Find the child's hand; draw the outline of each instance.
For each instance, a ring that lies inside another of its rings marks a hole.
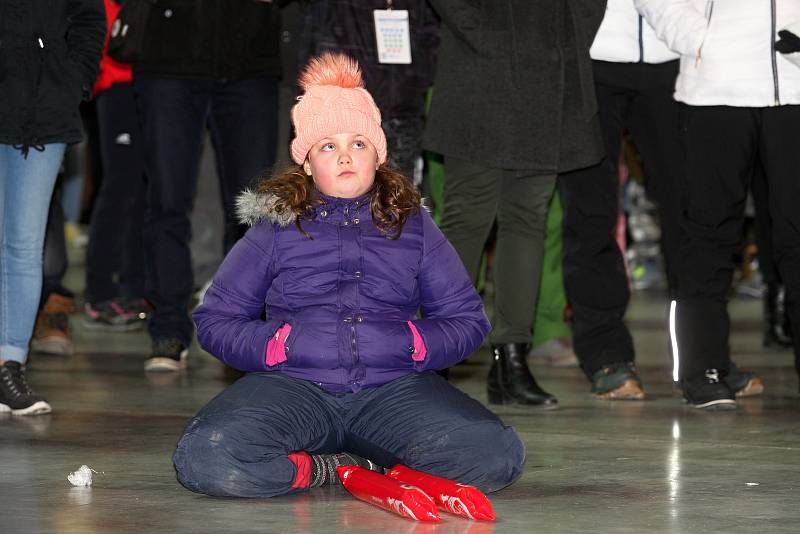
[[[286,348],[285,343],[291,332],[292,328],[290,324],[287,323],[278,329],[267,344],[266,359],[267,366],[273,366],[286,361]]]

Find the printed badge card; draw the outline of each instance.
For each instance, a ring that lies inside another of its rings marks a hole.
[[[379,62],[386,64],[408,64],[412,63],[410,40],[409,19],[408,10],[400,10],[389,9],[374,11],[375,28]]]

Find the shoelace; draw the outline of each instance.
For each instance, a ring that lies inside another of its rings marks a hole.
[[[8,392],[17,398],[19,396],[19,392],[15,383],[14,382],[10,372],[4,368],[0,371],[0,375],[2,375],[2,380]]]
[[[4,366],[0,371],[2,375],[2,379],[6,386],[8,392],[16,398],[31,395],[31,390],[25,378],[25,375],[21,371],[15,372]]]

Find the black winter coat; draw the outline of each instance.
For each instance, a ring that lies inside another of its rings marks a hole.
[[[279,40],[280,36],[280,10],[276,2],[264,0],[151,0],[154,4],[146,25],[146,38],[141,60],[134,65],[135,76],[171,78],[229,80],[250,79],[266,75],[280,76]]]
[[[78,106],[82,98],[88,99],[97,74],[106,30],[106,21],[102,0],[0,0],[0,143],[26,146],[37,146],[55,142],[73,143],[81,140],[82,132]]]
[[[606,2],[601,0],[429,0],[442,18],[441,43],[431,106],[424,141],[425,148],[449,156],[470,161],[490,168],[531,170],[546,174],[569,171],[597,163],[603,156],[589,49],[604,15]]]
[[[377,9],[386,9],[387,0],[308,0],[305,13],[304,38],[308,49],[301,59],[301,65],[305,65],[309,57],[327,50],[344,52],[358,61],[364,76],[365,84],[381,111],[383,120],[394,118],[424,117],[424,95],[432,83],[439,40],[439,21],[426,0],[394,0],[393,8],[409,11],[410,38],[412,58],[412,64],[381,64],[378,59],[373,12]]]

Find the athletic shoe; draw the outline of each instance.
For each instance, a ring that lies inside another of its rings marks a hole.
[[[142,298],[121,298],[116,300],[126,314],[132,315],[142,321],[146,321],[152,311],[152,307],[146,299]]]
[[[85,316],[83,322],[83,326],[88,330],[115,332],[127,332],[141,329],[145,323],[135,314],[126,310],[117,300],[112,300],[93,304],[87,302],[84,308]]]
[[[735,363],[731,362],[730,369],[728,375],[724,378],[724,382],[733,390],[737,398],[756,396],[763,393],[764,387],[763,382],[759,376],[754,372],[741,370]]]
[[[145,371],[164,372],[175,372],[185,369],[187,365],[188,349],[178,338],[165,338],[154,340],[152,346],[152,355],[146,360],[144,365]]]
[[[592,385],[592,392],[596,397],[609,400],[641,400],[645,398],[641,380],[638,375],[634,363],[630,361],[622,361],[605,366],[593,374],[591,379]]]
[[[707,369],[702,376],[693,377],[684,379],[682,384],[684,397],[689,404],[696,408],[710,410],[732,410],[736,408],[735,394],[725,381],[720,378],[719,373],[717,369]]]
[[[7,361],[0,366],[0,412],[10,412],[15,415],[36,415],[50,413],[52,410],[50,405],[40,396],[35,393],[27,383],[25,375],[25,367],[17,361]]]

